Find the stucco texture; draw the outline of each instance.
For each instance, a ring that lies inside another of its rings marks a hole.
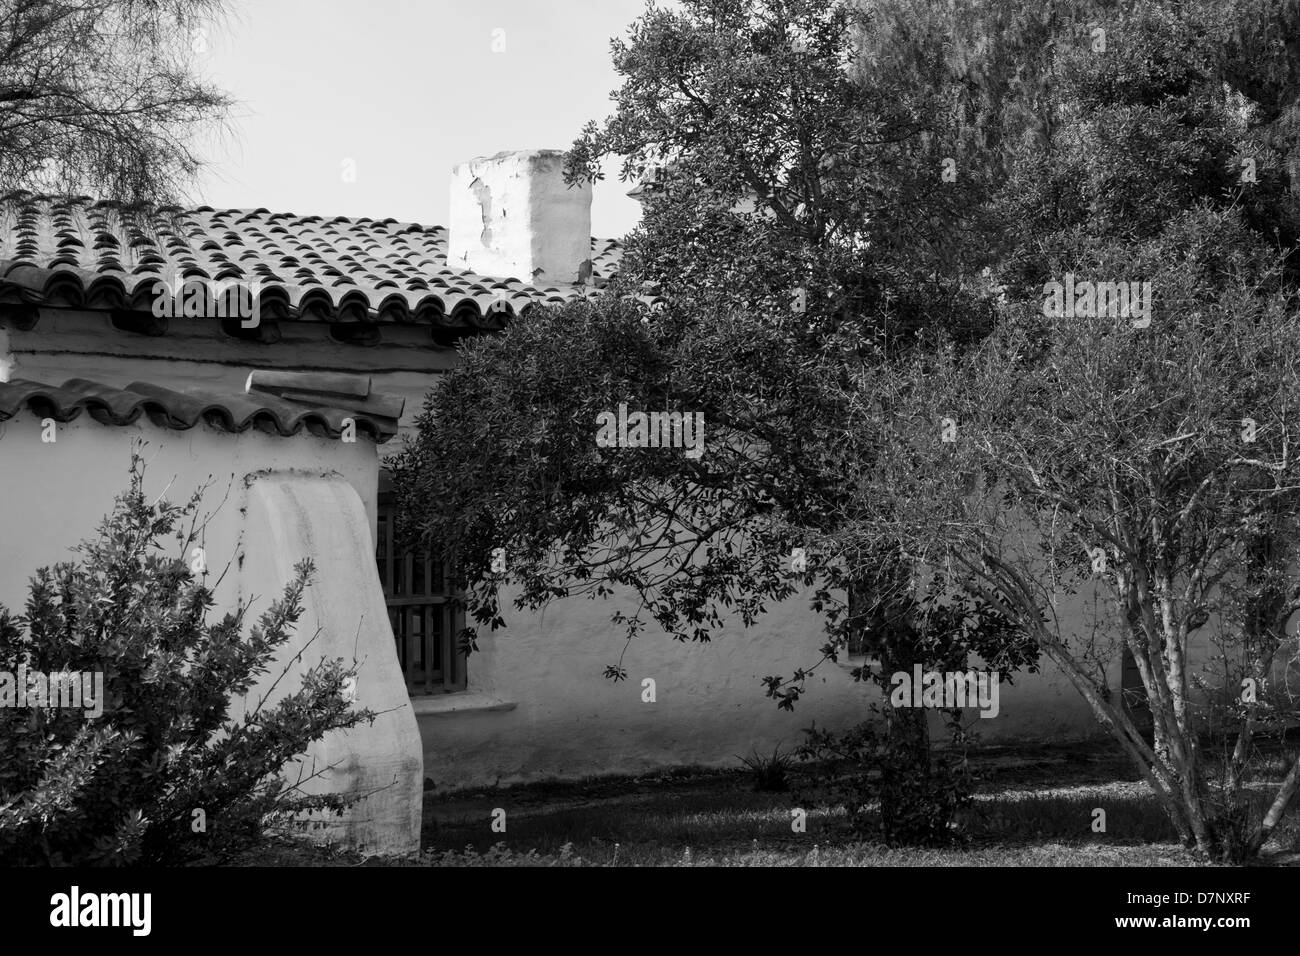
[[[339,442],[304,433],[288,439],[251,431],[235,435],[203,425],[181,432],[159,428],[143,419],[131,426],[104,426],[85,415],[58,427],[53,444],[41,441],[41,419],[24,412],[0,425],[0,601],[12,609],[24,606],[28,578],[39,567],[70,559],[70,548],[91,535],[127,482],[132,440],[145,440],[146,492],[182,501],[207,484],[200,513],[209,516],[203,540],[212,581],[226,573],[215,589],[215,615],[233,608],[238,601],[252,599],[254,616],[279,595],[297,560],[310,555],[318,570],[305,599],[306,613],[271,673],[278,674],[320,627],[320,635],[305,656],[307,662],[326,656],[361,660],[357,704],[382,713],[372,726],[330,736],[309,755],[339,768],[316,784],[336,791],[376,791],[321,836],[373,851],[404,852],[418,848],[422,768],[415,720],[401,679],[373,558],[377,466],[375,445],[367,441]]]
[[[479,636],[479,652],[469,656],[467,694],[485,709],[446,712],[447,701],[414,699],[424,745],[425,774],[439,788],[518,782],[553,777],[643,772],[670,765],[736,766],[736,755],[798,745],[810,724],[841,730],[869,717],[868,704],[879,701],[878,690],[853,680],[848,666],[827,662],[818,667],[793,711],[779,710],[760,682],[765,675],[786,675],[817,662],[826,639],[819,620],[798,597],[777,605],[748,630],[733,619],[706,644],[680,643],[650,627],[632,642],[622,659],[629,679],[615,684],[603,676],[604,665],[618,662],[625,638],[609,617],[616,608],[632,614],[637,604],[624,596],[602,601],[560,599],[541,612],[506,610],[506,628]],[[1099,734],[1099,727],[1081,697],[1057,670],[1046,662],[1042,674],[1019,674],[1014,686],[1002,685],[998,717],[970,720],[985,743],[1079,740]],[[643,702],[643,679],[654,679],[655,702]]]

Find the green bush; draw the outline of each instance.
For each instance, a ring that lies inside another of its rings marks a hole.
[[[313,567],[304,560],[280,596],[244,636],[245,604],[213,623],[205,622],[214,600],[209,589],[184,560],[163,554],[159,541],[173,536],[185,555],[194,539],[198,493],[182,506],[147,499],[142,490],[144,466],[137,451],[131,456],[130,485],[93,537],[76,548],[77,560],[38,570],[32,579],[24,615],[16,616],[0,605],[0,672],[102,672],[105,705],[98,719],[68,707],[0,707],[0,859],[11,865],[108,865],[218,862],[258,842],[268,827],[295,830],[310,811],[339,811],[361,795],[309,795],[280,778],[283,768],[325,734],[375,719],[372,712],[352,709],[345,692],[356,671],[340,659],[323,661],[304,672],[301,686],[269,706],[263,698],[232,719],[232,702],[247,694],[292,636]]]
[[[750,757],[736,756],[750,773],[755,791],[762,792],[785,792],[788,788],[789,783],[788,776],[795,760],[788,754],[781,753],[779,744],[768,757],[761,754],[755,749]]]
[[[957,840],[956,824],[962,810],[970,804],[976,781],[967,758],[968,735],[955,717],[947,721],[953,747],[920,760],[885,730],[883,717],[859,724],[840,734],[813,727],[806,731],[807,737],[796,753],[808,764],[811,788],[804,798],[815,805],[844,806],[848,827],[855,837],[880,840],[889,846],[941,846]]]

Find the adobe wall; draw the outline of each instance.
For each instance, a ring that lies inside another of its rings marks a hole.
[[[373,560],[373,529],[377,476],[375,445],[363,438],[351,444],[304,434],[285,439],[252,430],[236,436],[202,425],[186,431],[161,430],[144,419],[129,427],[103,426],[84,413],[73,422],[56,426],[54,443],[42,442],[42,421],[25,410],[0,425],[0,601],[16,612],[24,607],[29,577],[38,567],[72,559],[71,547],[91,536],[127,483],[132,439],[145,440],[146,492],[183,504],[198,487],[208,484],[201,511],[209,516],[203,539],[211,582],[224,573],[210,621],[242,601],[253,600],[253,620],[282,590],[298,560],[310,555],[316,564],[315,584],[305,595],[306,611],[279,661],[287,664],[319,627],[321,634],[306,655],[308,663],[323,656],[361,659],[357,704],[383,713],[373,725],[334,735],[312,751],[318,766],[337,761],[340,767],[320,783],[335,790],[379,791],[324,836],[376,851],[403,852],[418,848],[422,776],[418,733],[393,650],[393,641]],[[276,667],[249,696],[253,701],[282,668]]]

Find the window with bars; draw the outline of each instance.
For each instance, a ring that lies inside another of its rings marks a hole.
[[[391,500],[382,492],[379,498],[376,537],[376,560],[396,645],[397,653],[410,694],[432,694],[465,689],[465,659],[456,646],[456,636],[461,627],[461,615],[453,604],[447,563],[426,552],[396,550],[394,516]]]

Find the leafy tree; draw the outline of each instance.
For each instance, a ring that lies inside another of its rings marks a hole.
[[[0,183],[7,189],[25,188],[48,193],[98,195],[129,203],[173,201],[201,166],[189,143],[197,132],[221,125],[231,101],[194,72],[195,49],[206,41],[205,30],[222,15],[222,0],[1,0],[0,5]]]
[[[831,330],[865,334],[884,348],[904,343],[941,308],[946,310],[945,327],[969,326],[976,335],[986,316],[969,284],[981,267],[980,178],[965,174],[938,190],[949,115],[934,115],[934,94],[914,71],[868,70],[860,37],[872,34],[876,22],[855,4],[825,0],[690,0],[677,12],[651,8],[612,49],[615,68],[626,80],[614,96],[618,110],[601,125],[590,123],[568,156],[571,178],[600,178],[600,160],[610,154],[624,156],[623,177],[636,178],[655,171],[640,227],[628,237],[622,271],[626,291],[651,288],[666,301],[669,320],[722,309],[763,311],[824,349]]]
[[[1258,732],[1278,729],[1297,714],[1280,678],[1294,651],[1287,625],[1300,605],[1295,559],[1297,467],[1290,442],[1300,358],[1300,328],[1293,299],[1280,293],[1261,298],[1250,274],[1233,289],[1202,298],[1203,286],[1164,298],[1150,329],[1134,329],[1128,320],[1045,318],[1028,307],[965,360],[946,357],[872,377],[871,387],[893,411],[862,423],[889,452],[863,471],[863,487],[888,506],[862,512],[858,529],[838,536],[837,547],[865,552],[886,540],[935,567],[1021,625],[1075,686],[1152,786],[1186,843],[1216,858],[1239,859],[1258,851],[1280,819],[1298,783],[1295,762],[1269,810],[1249,807],[1246,787],[1260,756],[1253,745]],[[1154,721],[1153,740],[1137,725],[1109,682],[1111,664],[1126,646],[1137,663]],[[958,422],[958,441],[941,443],[933,422],[947,416]],[[1071,596],[1090,613],[1081,620],[1061,607]]]
[[[307,561],[245,636],[246,604],[213,623],[204,622],[214,597],[185,561],[159,553],[159,541],[175,534],[185,555],[193,538],[196,497],[185,506],[150,500],[143,492],[143,464],[133,455],[130,484],[93,538],[79,546],[79,560],[39,570],[32,580],[27,605],[21,617],[0,606],[0,671],[7,675],[70,672],[103,674],[103,716],[89,720],[79,707],[0,707],[0,858],[13,865],[98,865],[161,864],[222,860],[261,841],[268,824],[283,826],[312,812],[341,810],[363,794],[308,794],[281,776],[286,767],[326,734],[374,719],[370,711],[354,710],[345,697],[345,683],[356,671],[341,660],[323,660],[305,672],[301,686],[269,704],[264,696],[237,717],[231,708],[255,686],[292,637],[312,569]],[[194,810],[204,811],[204,827],[195,827]]]
[[[976,736],[963,722],[960,708],[940,708],[948,741],[947,749],[932,754],[929,732],[911,732],[899,715],[924,715],[920,709],[897,710],[883,703],[870,705],[872,716],[842,734],[812,727],[798,755],[811,762],[815,789],[829,790],[834,803],[846,806],[850,827],[858,834],[877,832],[888,844],[939,844],[949,841],[958,827],[960,811],[971,803],[976,777],[968,762],[967,748]],[[969,672],[969,656],[978,654],[982,666],[973,672],[995,682],[1010,681],[1017,670],[1037,671],[1037,645],[1008,617],[992,608],[983,598],[956,590],[937,578],[924,586],[899,587],[874,606],[893,612],[887,615],[877,610],[870,623],[873,649],[880,665],[860,669],[888,695],[899,661],[910,660],[940,673]],[[855,569],[853,576],[858,581],[869,579],[866,569]],[[878,803],[878,813],[874,819],[867,806]],[[837,546],[847,539],[836,535]]]
[[[708,641],[730,608],[749,626],[768,604],[807,588],[828,629],[821,661],[836,660],[850,639],[865,636],[882,663],[855,675],[879,682],[917,662],[934,663],[933,649],[907,621],[919,599],[894,587],[909,571],[899,569],[887,583],[858,566],[815,555],[805,568],[791,560],[808,535],[835,528],[856,491],[842,477],[871,449],[853,445],[852,404],[842,398],[853,369],[901,354],[941,326],[968,343],[987,333],[992,312],[977,273],[987,264],[978,241],[983,184],[970,175],[937,190],[943,160],[926,88],[890,73],[862,83],[854,31],[871,27],[857,7],[832,0],[690,0],[679,13],[650,8],[613,52],[625,85],[615,94],[619,110],[602,126],[590,125],[569,155],[571,177],[597,176],[599,159],[611,152],[626,156],[628,176],[657,168],[641,227],[629,237],[620,276],[600,301],[529,313],[499,336],[467,345],[461,366],[438,382],[419,422],[420,436],[396,464],[396,478],[408,532],[457,554],[470,589],[469,605],[479,625],[500,625],[498,586],[509,578],[519,606],[535,607],[555,597],[633,591],[639,609],[614,615],[631,640],[651,619],[677,640]],[[605,450],[595,443],[597,416],[620,405],[703,414],[708,450],[698,458],[658,448]],[[888,765],[886,794],[904,793],[901,776],[928,778],[930,752],[925,713],[888,710],[889,740],[900,756]],[[769,695],[792,708],[809,669],[767,681]],[[497,548],[506,552],[506,574],[489,573]],[[637,300],[648,289],[663,307],[652,313]],[[617,680],[625,675],[617,662],[606,673]],[[936,828],[927,823],[917,838],[930,839]],[[944,659],[966,656],[950,645]]]
[[[1230,8],[1144,3],[1128,5],[1111,21],[1106,55],[1075,47],[1056,58],[1050,143],[1026,143],[1013,155],[1007,186],[992,202],[996,215],[1018,230],[996,273],[1005,298],[995,333],[972,351],[943,346],[865,375],[849,393],[859,397],[863,438],[883,451],[860,468],[863,508],[834,546],[865,555],[887,544],[937,568],[1019,624],[1072,682],[1150,784],[1185,843],[1216,859],[1238,861],[1257,853],[1275,830],[1300,781],[1294,754],[1286,777],[1264,806],[1251,801],[1248,782],[1260,766],[1256,738],[1295,719],[1295,705],[1277,679],[1294,652],[1288,628],[1296,610],[1296,464],[1290,447],[1300,350],[1293,269],[1296,211],[1281,109],[1253,101],[1252,90],[1274,94],[1278,57],[1265,57],[1254,73],[1238,51],[1271,47],[1253,28],[1276,23],[1249,3]],[[1151,313],[1083,310],[1066,314],[1048,307],[1049,285],[1069,273],[1081,282],[1150,283]],[[1108,666],[1125,647],[1137,665],[1153,719],[1149,738],[1108,683]],[[1079,595],[1096,610],[1082,624],[1061,614],[1060,600]],[[936,424],[946,417],[956,425],[957,441],[942,443]]]

